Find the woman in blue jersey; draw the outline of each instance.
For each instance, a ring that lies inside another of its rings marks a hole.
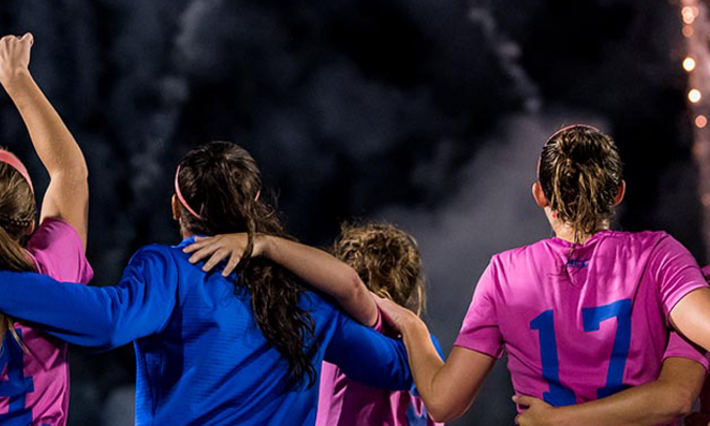
[[[341,268],[341,277],[329,266],[327,275],[302,265],[299,255],[323,255],[323,262],[336,262],[332,257],[289,241],[273,209],[260,198],[260,173],[251,155],[233,143],[215,142],[194,149],[181,162],[175,177],[174,218],[179,221],[183,242],[177,246],[148,245],[134,254],[119,285],[99,288],[64,284],[38,274],[0,273],[0,311],[47,327],[48,332],[75,344],[109,349],[135,340],[137,368],[136,425],[229,425],[245,424],[314,425],[318,377],[323,359],[337,365],[350,377],[369,385],[391,389],[409,389],[412,383],[403,345],[353,321],[317,294],[304,290],[294,275],[267,258],[251,256],[255,234],[270,234],[275,245],[262,253],[289,267],[296,275],[335,295],[344,307],[358,306],[351,310],[370,326],[377,317],[376,308],[357,300],[371,295],[350,276],[350,268]],[[200,266],[191,264],[182,249],[194,241],[194,235],[246,232],[250,241],[233,274],[225,275],[204,272]],[[329,280],[346,284],[334,290]],[[370,306],[368,313],[359,310],[365,305]]]

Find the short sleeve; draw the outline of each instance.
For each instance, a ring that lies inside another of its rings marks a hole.
[[[28,241],[27,249],[34,257],[39,265],[40,272],[50,276],[60,281],[81,283],[86,285],[93,277],[93,271],[86,257],[85,250],[80,237],[76,231],[70,224],[59,218],[46,218]]]
[[[478,282],[468,311],[465,317],[459,334],[454,345],[465,348],[497,358],[501,358],[503,351],[503,340],[501,335],[496,311],[497,290],[497,284],[492,261],[486,269]]]
[[[708,371],[710,367],[710,359],[708,353],[701,348],[693,344],[685,339],[676,332],[672,331],[669,337],[669,341],[663,357],[664,360],[673,357],[686,358],[701,364]]]
[[[660,299],[664,313],[667,319],[672,310],[679,301],[689,293],[695,290],[708,287],[706,282],[696,261],[687,249],[672,237],[668,236],[660,241],[652,254],[648,264],[649,272],[655,278],[659,288]]]

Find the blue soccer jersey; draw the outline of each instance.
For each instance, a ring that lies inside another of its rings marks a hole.
[[[288,363],[264,337],[257,325],[251,308],[249,292],[241,287],[235,294],[234,277],[223,278],[220,273],[204,273],[198,265],[191,265],[181,249],[191,243],[190,239],[175,247],[152,245],[139,250],[131,260],[119,285],[106,287],[90,287],[60,283],[44,275],[0,272],[0,311],[43,326],[52,334],[74,344],[109,349],[134,341],[137,367],[136,425],[314,425],[319,386],[284,391],[283,385],[288,379]],[[306,291],[300,305],[309,311],[315,323],[314,342],[319,347],[312,361],[319,376],[322,360],[336,364],[351,378],[372,386],[390,389],[410,389],[412,381],[404,345],[357,323],[316,293]]]

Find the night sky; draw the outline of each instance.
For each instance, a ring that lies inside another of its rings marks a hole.
[[[95,285],[113,284],[132,253],[147,243],[176,243],[179,237],[168,208],[176,162],[190,148],[213,139],[236,141],[254,154],[293,234],[306,243],[325,246],[335,237],[340,221],[355,218],[393,221],[413,233],[420,243],[429,282],[428,322],[448,353],[479,277],[491,254],[550,236],[551,230],[529,195],[537,157],[547,135],[567,123],[586,122],[606,130],[616,138],[626,164],[627,196],[613,227],[625,230],[665,229],[690,248],[702,264],[707,261],[701,233],[701,206],[696,195],[697,172],[690,155],[691,130],[684,98],[686,83],[680,63],[684,56],[678,7],[661,0],[469,0],[327,0],[269,2],[236,0],[4,0],[0,5],[1,33],[35,33],[32,72],[82,145],[90,167],[91,201],[89,257],[96,271]],[[132,346],[97,356],[83,349],[72,350],[72,425],[124,425],[119,407],[132,397],[129,387],[134,379]],[[512,388],[503,362],[499,362],[473,409],[458,425],[513,424]],[[0,143],[21,155],[42,188],[48,182],[8,96],[0,94]]]

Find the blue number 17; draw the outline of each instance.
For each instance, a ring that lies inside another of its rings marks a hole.
[[[605,385],[597,390],[597,397],[602,398],[613,394],[623,389],[623,378],[625,366],[629,351],[631,332],[631,299],[625,299],[606,305],[593,308],[583,308],[582,312],[584,332],[598,331],[602,322],[613,318],[617,319],[617,328]],[[552,405],[557,406],[571,405],[576,403],[575,393],[561,384],[559,376],[559,362],[554,323],[554,310],[546,310],[530,322],[531,329],[539,331],[540,346],[543,376],[550,386],[550,391],[543,394],[543,399]]]

